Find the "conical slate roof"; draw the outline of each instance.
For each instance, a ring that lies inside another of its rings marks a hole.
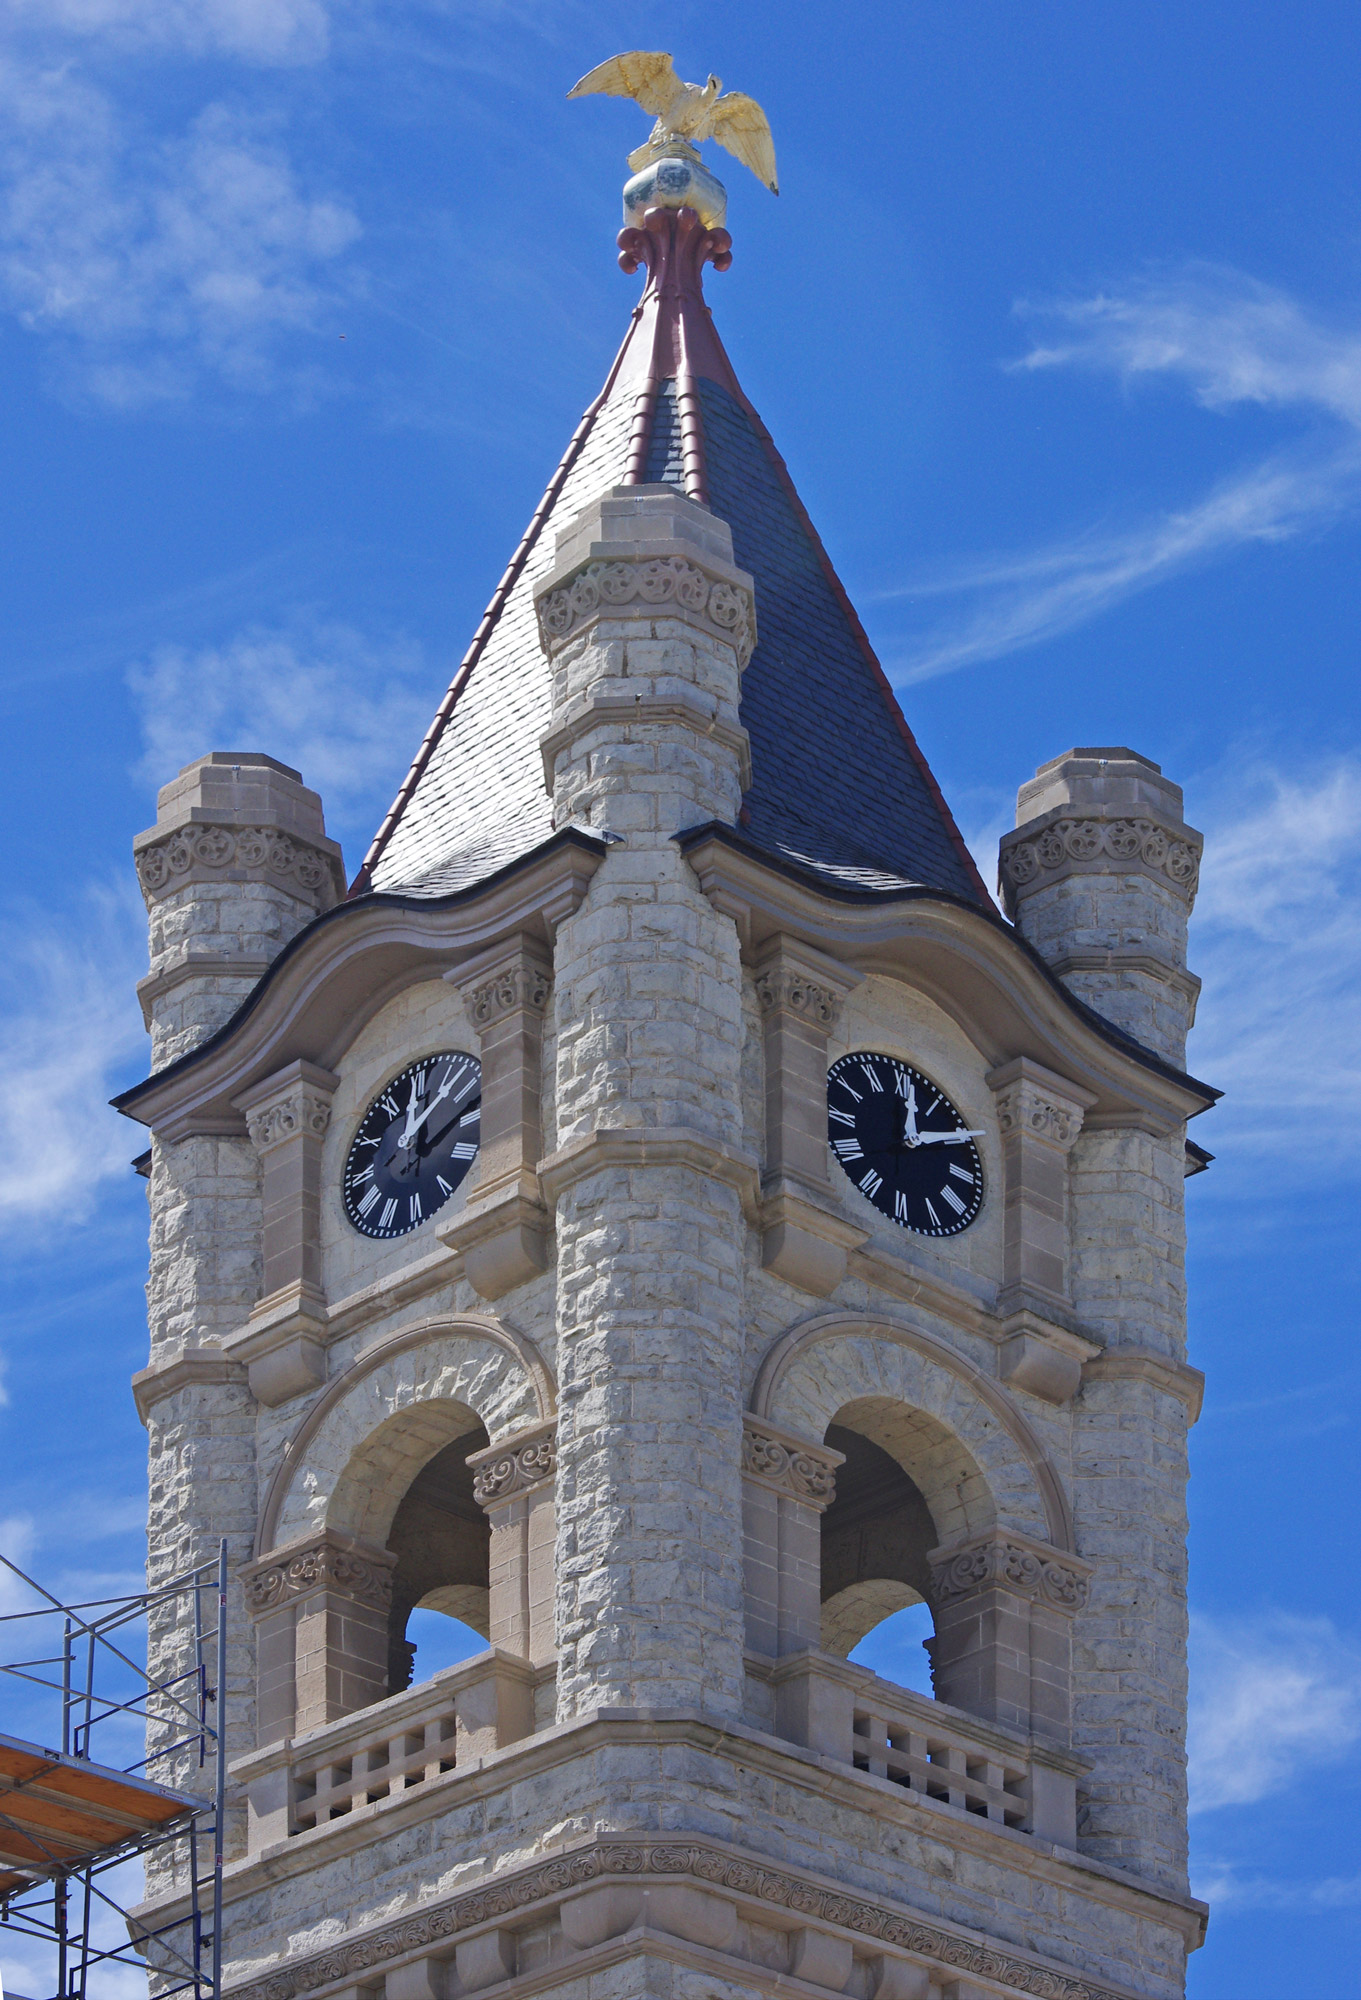
[[[738,383],[703,299],[700,277],[704,262],[730,263],[727,232],[705,229],[691,210],[655,210],[619,238],[625,270],[648,264],[648,283],[604,388],[583,417],[351,890],[439,896],[474,885],[533,849],[554,832],[538,744],[550,726],[548,669],[539,647],[533,601],[535,586],[553,566],[556,532],[603,491],[617,485],[666,481],[713,508],[731,527],[736,562],[755,578],[758,642],[743,676],[741,716],[751,741],[752,781],[740,818],[746,840],[834,885],[876,890],[924,886],[988,904],[982,881],[773,442]]]

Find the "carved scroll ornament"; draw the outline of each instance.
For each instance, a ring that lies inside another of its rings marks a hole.
[[[512,1012],[526,1010],[543,1013],[552,990],[552,975],[546,968],[522,961],[514,961],[497,970],[491,979],[475,987],[467,998],[471,1018],[477,1030],[485,1030]]]
[[[386,1612],[391,1606],[392,1582],[390,1569],[355,1552],[324,1542],[292,1554],[279,1562],[257,1567],[246,1579],[246,1603],[253,1614],[260,1615],[291,1599],[301,1597],[323,1588],[333,1588],[356,1601]]]
[[[301,1085],[247,1114],[247,1125],[250,1138],[257,1150],[263,1151],[301,1133],[320,1138],[328,1130],[331,1114],[331,1097]]]
[[[661,607],[671,603],[703,617],[736,652],[739,668],[746,666],[756,642],[755,613],[752,593],[725,580],[714,578],[683,557],[589,563],[569,582],[539,599],[537,607],[541,642],[545,652],[555,651],[579,626],[602,611],[635,603]]]
[[[931,1563],[932,1589],[939,1602],[947,1603],[990,1583],[1000,1584],[1066,1612],[1077,1612],[1086,1606],[1088,1595],[1088,1575],[1056,1555],[1051,1558],[1003,1537],[982,1542]]]
[[[1082,1109],[1053,1096],[1029,1078],[1020,1078],[997,1093],[995,1100],[1000,1129],[1004,1137],[1017,1131],[1041,1138],[1066,1151],[1078,1137],[1082,1121]]]
[[[828,1031],[834,1027],[840,1011],[843,995],[839,990],[811,979],[791,965],[774,965],[758,971],[754,981],[756,996],[764,1014],[783,1009],[801,1016]]]
[[[840,1462],[839,1455],[823,1454],[810,1447],[800,1447],[772,1433],[749,1418],[744,1421],[742,1444],[742,1471],[799,1499],[825,1507],[835,1498],[835,1465]]]
[[[550,1427],[522,1441],[511,1440],[504,1448],[480,1455],[480,1461],[474,1461],[474,1498],[486,1508],[539,1486],[555,1476],[557,1460],[554,1430]]]

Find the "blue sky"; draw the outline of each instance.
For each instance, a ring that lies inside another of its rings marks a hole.
[[[144,1445],[125,1382],[142,1360],[143,1191],[126,1164],[141,1142],[103,1103],[146,1059],[134,988],[145,946],[128,845],[154,814],[154,786],[206,747],[260,747],[302,767],[356,865],[556,459],[612,356],[637,288],[613,262],[623,155],[643,134],[630,106],[563,98],[578,74],[614,50],[664,38],[687,76],[714,69],[767,106],[780,154],[779,201],[724,157],[736,262],[707,288],[740,376],[781,446],[987,875],[1019,781],[1070,743],[1131,743],[1179,779],[1208,844],[1192,957],[1206,984],[1191,1063],[1229,1093],[1196,1134],[1219,1158],[1191,1188],[1193,1355],[1211,1381],[1193,1452],[1196,1880],[1215,1912],[1190,1982],[1197,2000],[1264,2000],[1286,1990],[1361,2000],[1361,1841],[1351,1803],[1361,1757],[1361,1616],[1339,1525],[1351,1518],[1358,1376],[1355,1341],[1361,1085],[1353,1027],[1361,945],[1361,726],[1355,674],[1361,551],[1361,15],[1345,4],[1123,7],[1071,0],[670,5],[654,34],[624,5],[431,0],[0,0],[0,547],[7,866],[0,901],[2,1324],[5,1547],[72,1592],[136,1577]]]

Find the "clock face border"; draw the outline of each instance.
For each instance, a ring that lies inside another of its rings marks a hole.
[[[442,1049],[410,1061],[371,1096],[349,1143],[341,1175],[341,1207],[352,1230],[371,1241],[393,1241],[413,1232],[439,1212],[454,1195],[476,1161],[481,1143],[482,1066],[479,1059],[466,1050]],[[401,1143],[414,1114],[416,1126],[410,1145]]]
[[[915,1104],[917,1129],[923,1133],[967,1130],[966,1122],[942,1086],[906,1059],[878,1050],[856,1049],[837,1059],[828,1070],[828,1143],[841,1169],[854,1188],[888,1220],[909,1233],[935,1240],[952,1238],[965,1232],[981,1214],[986,1194],[986,1177],[981,1153],[974,1137],[948,1145],[930,1141],[914,1147],[905,1142],[910,1105]]]

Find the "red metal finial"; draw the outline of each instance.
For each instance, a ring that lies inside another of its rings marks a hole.
[[[642,228],[626,227],[618,234],[619,264],[630,275],[645,263],[649,273],[648,292],[692,293],[702,299],[702,269],[710,261],[721,272],[731,266],[731,236],[725,228],[707,229],[695,209],[654,206],[645,211]]]

